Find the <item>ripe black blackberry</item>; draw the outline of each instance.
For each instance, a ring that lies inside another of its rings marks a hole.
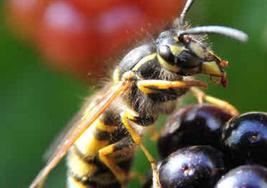
[[[267,165],[267,113],[263,112],[248,112],[250,113],[245,113],[239,116],[235,117],[228,122],[226,124],[223,129],[222,134],[222,141],[224,145],[225,151],[229,153],[229,162],[232,163],[232,166],[236,165],[240,165],[248,163],[256,163],[264,165]]]
[[[220,179],[216,185],[215,188],[266,188],[267,186],[267,169],[261,166],[255,165],[245,165],[234,169],[229,172]]]
[[[158,141],[158,149],[160,154],[163,158],[167,156],[174,151],[180,148],[188,146],[197,145],[210,145],[216,148],[220,148],[220,141],[221,129],[224,125],[232,116],[232,115],[223,109],[213,105],[207,104],[195,104],[197,105],[192,105],[182,108],[172,115],[162,129],[161,134]]]
[[[210,146],[192,146],[180,149],[173,153],[162,161],[159,165],[159,178],[162,188],[212,188],[220,177],[224,171],[223,155],[220,151],[215,149]]]
[[[199,104],[185,107],[179,110],[168,120],[161,133],[158,143],[158,147],[160,154],[163,158],[170,155],[162,161],[159,166],[159,174],[161,186],[171,188],[184,188],[213,187],[218,178],[225,171],[240,165],[244,165],[233,169],[219,180],[216,185],[216,188],[221,188],[225,187],[230,188],[266,188],[267,186],[267,153],[267,113],[263,112],[251,112],[238,115],[234,117],[229,113],[218,107],[206,104],[204,105]],[[194,145],[203,145],[207,144],[212,146],[193,146]],[[211,173],[217,173],[214,177]],[[211,148],[215,146],[217,149]],[[252,165],[246,165],[244,164],[254,164]],[[224,156],[218,149],[220,149]]]

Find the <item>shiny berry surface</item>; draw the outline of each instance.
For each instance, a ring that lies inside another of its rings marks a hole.
[[[267,164],[267,114],[263,112],[250,112],[241,115],[232,119],[227,123],[222,132],[222,140],[224,145],[226,149],[230,154],[230,160],[233,164],[235,162],[238,164],[255,162],[263,164]]]
[[[244,165],[246,166],[241,166],[232,170],[222,177],[218,182],[215,187],[216,188],[266,188],[267,186],[267,169],[261,166],[255,165]]]
[[[232,116],[224,110],[209,104],[202,105],[195,105],[189,106],[182,108],[172,115],[169,119],[166,124],[163,128],[158,142],[158,146],[159,152],[162,157],[166,157],[168,155],[172,152],[179,148],[192,145],[211,145],[218,148],[220,144],[219,142],[221,133],[221,128],[227,120],[229,120]]]
[[[182,148],[173,153],[161,162],[159,166],[159,176],[160,182],[163,188],[204,188],[202,187],[208,188],[213,187],[217,180],[218,180],[224,169],[223,156],[221,152],[209,146],[192,146],[190,147]]]

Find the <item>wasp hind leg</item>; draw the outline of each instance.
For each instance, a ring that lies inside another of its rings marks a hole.
[[[134,155],[134,144],[131,139],[126,137],[119,141],[115,143],[109,145],[99,150],[98,155],[99,160],[107,166],[111,171],[117,179],[121,185],[122,188],[125,188],[128,180],[129,174],[129,169],[131,165],[132,158]]]
[[[121,119],[122,123],[127,130],[131,136],[131,137],[135,144],[137,144],[141,149],[145,155],[149,162],[151,166],[153,177],[154,184],[155,188],[159,188],[161,187],[160,185],[158,172],[157,167],[157,162],[154,158],[150,153],[146,147],[145,147],[141,141],[141,137],[140,135],[135,129],[132,125],[131,122],[132,117],[129,113],[125,112],[124,111],[121,115]]]
[[[228,112],[234,116],[235,116],[239,115],[239,111],[231,104],[226,101],[220,99],[206,94],[206,93],[199,89],[195,87],[190,88],[190,89],[193,94],[197,99],[200,104],[204,102],[202,101],[205,101],[221,108],[226,110]]]

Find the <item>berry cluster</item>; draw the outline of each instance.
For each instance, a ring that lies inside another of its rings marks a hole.
[[[232,117],[231,114],[216,106],[205,104],[199,104],[185,107],[172,115],[166,125],[164,126],[158,141],[158,149],[162,159],[158,166],[160,184],[164,188],[227,188],[248,188],[252,187],[259,188],[267,188],[267,113],[259,112],[251,112]]]
[[[166,22],[173,20],[177,15],[184,2],[183,0],[166,0],[163,4],[161,0],[144,0],[140,1],[126,0],[108,0],[104,1],[92,0],[7,0],[5,5],[6,15],[9,24],[14,31],[25,39],[30,40],[35,43],[43,55],[49,59],[53,66],[81,74],[87,76],[88,73],[95,76],[106,71],[107,63],[111,57],[115,57],[124,49],[128,47],[133,41],[137,41],[146,36],[146,33],[154,33],[161,30],[166,26]]]

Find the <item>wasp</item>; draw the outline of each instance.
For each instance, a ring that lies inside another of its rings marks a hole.
[[[189,27],[185,20],[186,15],[194,1],[192,0],[187,0],[184,8],[179,17],[174,22],[173,27],[160,33],[156,40],[142,45],[131,50],[120,62],[115,69],[110,83],[96,94],[92,99],[87,101],[72,123],[72,127],[62,139],[46,164],[30,186],[30,188],[37,188],[41,187],[49,173],[59,162],[67,154],[68,177],[67,182],[69,188],[88,188],[96,187],[98,188],[125,187],[129,178],[129,171],[136,146],[140,147],[146,156],[151,165],[156,187],[161,187],[158,183],[156,161],[143,144],[141,138],[146,126],[153,125],[160,114],[169,114],[173,111],[177,104],[177,99],[186,93],[191,90],[200,98],[206,95],[197,88],[206,88],[207,84],[191,77],[198,74],[203,74],[213,78],[219,78],[221,85],[226,85],[226,74],[224,70],[227,62],[216,55],[205,42],[206,34],[217,34],[229,37],[243,42],[247,40],[247,35],[243,32],[232,28],[221,26],[207,26]],[[212,102],[234,111],[234,107],[224,101],[210,97],[205,97]]]

